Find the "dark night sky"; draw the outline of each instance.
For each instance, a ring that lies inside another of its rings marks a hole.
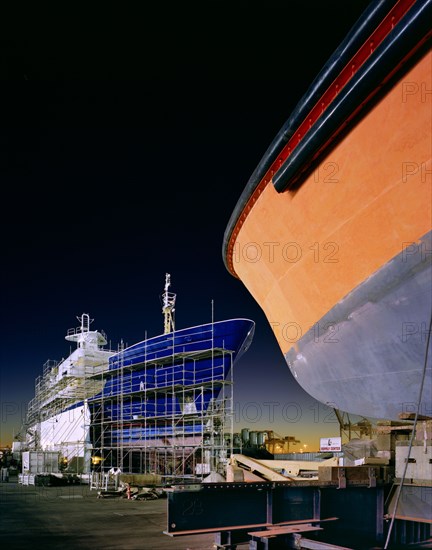
[[[282,435],[294,435],[313,448],[320,436],[338,435],[338,425],[325,419],[328,411],[304,393],[292,378],[263,313],[245,287],[226,270],[221,254],[224,229],[247,181],[269,145],[320,69],[369,2],[363,1],[210,1],[165,4],[148,12],[140,3],[105,4],[92,14],[89,8],[42,13],[40,5],[15,20],[1,40],[0,74],[2,93],[1,154],[0,171],[2,195],[1,346],[1,444],[9,443],[13,428],[17,433],[25,406],[34,393],[34,380],[47,359],[60,359],[68,354],[69,345],[64,339],[67,329],[77,325],[76,316],[86,311],[95,320],[91,328],[104,329],[115,348],[121,339],[130,344],[164,331],[160,300],[166,271],[172,274],[172,291],[177,293],[176,328],[210,322],[212,299],[216,318],[247,317],[256,321],[256,337],[248,353],[237,363],[234,377],[238,427],[272,428]]]

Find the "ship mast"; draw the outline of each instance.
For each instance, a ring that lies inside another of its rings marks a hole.
[[[174,317],[176,294],[169,292],[168,290],[171,283],[170,278],[170,274],[166,273],[165,282],[164,292],[162,296],[163,302],[163,306],[162,310],[164,317],[164,334],[174,332],[175,328],[174,321]]]
[[[93,321],[88,314],[83,313],[80,317],[77,316],[78,321],[82,324],[78,327],[69,329],[65,338],[66,340],[76,342],[78,347],[90,349],[99,350],[99,346],[103,346],[107,344],[106,336],[102,331],[90,331],[90,325]]]

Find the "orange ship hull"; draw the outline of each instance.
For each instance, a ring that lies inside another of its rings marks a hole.
[[[354,43],[339,73],[329,75],[329,83],[317,101],[317,87],[305,98],[311,102],[303,117],[288,121],[253,175],[235,210],[225,233],[224,258],[227,268],[243,282],[265,313],[293,375],[304,389],[321,402],[344,411],[375,418],[397,419],[403,411],[432,415],[431,367],[427,352],[432,304],[431,252],[432,248],[431,123],[431,55],[427,48],[429,38],[421,23],[424,13],[415,13],[412,2],[405,2],[404,11],[382,15],[373,28],[381,42],[373,53],[360,55],[361,47]],[[410,28],[411,44],[395,47],[395,43]],[[356,73],[343,77],[350,63]],[[377,78],[376,66],[386,65]],[[349,51],[351,36],[345,45]],[[393,46],[393,57],[387,54]]]

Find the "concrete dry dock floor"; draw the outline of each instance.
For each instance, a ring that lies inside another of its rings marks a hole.
[[[0,547],[5,550],[38,549],[51,550],[60,549],[64,550],[81,549],[101,550],[118,549],[144,550],[173,549],[209,550],[213,548],[214,535],[202,535],[172,538],[162,533],[167,528],[167,498],[155,500],[129,500],[121,498],[97,498],[97,491],[91,490],[85,485],[75,485],[55,487],[24,486],[14,482],[0,483]]]

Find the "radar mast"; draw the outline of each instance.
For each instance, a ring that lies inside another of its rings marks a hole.
[[[164,292],[162,296],[163,306],[162,310],[164,317],[164,334],[166,334],[175,331],[174,317],[176,294],[168,291],[171,284],[170,274],[166,273],[165,282]]]

